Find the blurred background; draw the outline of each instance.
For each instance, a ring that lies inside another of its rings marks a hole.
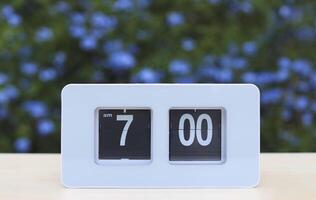
[[[261,151],[266,152],[299,151],[316,151],[316,126],[315,122],[316,108],[316,2],[312,0],[178,0],[75,0],[71,1],[41,0],[15,0],[0,2],[0,152],[60,152],[60,92],[63,86],[69,83],[254,83],[261,89]]]

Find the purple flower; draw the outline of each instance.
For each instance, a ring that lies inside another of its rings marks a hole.
[[[222,70],[217,70],[215,75],[214,78],[216,81],[221,82],[231,82],[233,79],[233,74],[231,70],[229,69],[224,69]]]
[[[42,135],[48,135],[54,132],[55,131],[55,127],[54,123],[50,120],[44,119],[46,120],[40,120],[37,124],[37,129],[39,134]]]
[[[255,54],[257,50],[257,46],[255,42],[253,41],[247,41],[249,42],[245,42],[243,45],[243,50],[246,55],[250,56]]]
[[[19,91],[15,86],[11,85],[7,85],[7,86],[3,88],[1,92],[5,93],[5,94],[8,98],[9,99],[14,99],[18,97],[19,95]]]
[[[16,99],[19,95],[19,91],[15,86],[11,85],[8,85],[4,87],[5,88],[0,89],[0,104],[7,103],[11,100]]]
[[[247,67],[248,63],[249,62],[245,59],[240,57],[235,58],[230,56],[222,56],[219,61],[220,65],[225,68],[244,69],[243,68]]]
[[[278,102],[278,100],[279,102],[281,98],[283,94],[283,93],[282,89],[278,88],[274,88],[276,89],[264,90],[261,95],[261,100],[263,104],[273,104]]]
[[[152,2],[152,0],[137,0],[138,5],[142,8],[147,8]]]
[[[57,11],[62,13],[67,12],[70,8],[69,4],[63,1],[58,1],[60,2],[57,2],[55,6],[55,10],[57,10]]]
[[[16,27],[20,25],[22,20],[20,16],[16,14],[13,8],[9,5],[5,5],[4,7],[3,5],[2,11],[1,9],[2,14],[6,20],[9,25],[13,27]]]
[[[243,1],[245,2],[241,2],[239,5],[239,8],[242,12],[247,13],[251,13],[253,11],[253,7],[251,3],[246,1]]]
[[[250,2],[244,1],[241,2],[237,1],[232,1],[229,5],[230,9],[232,13],[242,12],[246,14],[248,14],[252,12],[253,10],[252,4]]]
[[[288,5],[284,5],[279,8],[279,15],[283,18],[287,20],[296,21],[302,20],[301,19],[303,15],[302,10],[298,9],[298,7],[291,7]]]
[[[191,66],[187,61],[179,59],[174,59],[176,60],[172,60],[169,65],[169,69],[170,73],[171,73],[175,75],[184,75],[188,74],[191,70]]]
[[[90,30],[90,34],[88,34],[92,37],[93,37],[98,40],[99,39],[103,37],[108,31],[108,30],[101,28],[92,28],[94,29]]]
[[[183,24],[185,20],[183,14],[179,12],[175,11],[168,13],[167,17],[167,21],[168,25],[173,26],[178,26]]]
[[[2,106],[0,106],[0,119],[4,119],[4,118],[8,117],[9,112],[8,111],[6,107]],[[0,102],[1,104],[1,99]],[[1,93],[0,95],[1,97]]]
[[[66,59],[66,57],[67,57],[65,53],[61,51],[60,51],[56,53],[54,57],[54,61],[53,61],[56,66],[61,66],[65,63]]]
[[[149,83],[159,83],[162,76],[161,73],[158,72],[152,69],[148,68],[143,68],[142,70],[137,73],[137,74],[132,77],[132,82]]]
[[[285,108],[282,112],[282,117],[284,121],[289,121],[292,117],[292,113],[289,109]]]
[[[243,82],[248,83],[256,83],[257,78],[255,73],[251,72],[246,72],[246,73],[242,75],[242,78]]]
[[[278,64],[279,69],[282,70],[290,70],[292,65],[292,61],[288,58],[286,57],[282,57],[280,58],[279,58],[277,62]]]
[[[53,33],[51,29],[47,27],[42,27],[38,29],[35,35],[35,37],[36,41],[41,42],[45,42],[51,40],[53,36]]]
[[[110,56],[107,63],[108,63],[109,67],[116,70],[126,70],[130,69],[134,67],[136,63],[136,61],[133,55],[130,53],[126,51],[117,51],[110,54]]]
[[[23,109],[34,117],[37,118],[45,116],[47,113],[47,108],[45,104],[43,102],[39,101],[27,101],[23,103],[22,106]]]
[[[222,0],[209,0],[207,1],[211,4],[216,5],[222,2]]]
[[[36,64],[32,62],[25,62],[27,63],[22,63],[21,68],[21,72],[26,75],[34,75],[37,71],[38,67],[37,64]]]
[[[39,76],[40,80],[44,81],[44,82],[52,80],[56,78],[57,74],[56,70],[51,68],[50,69],[46,69],[41,71],[39,74]]]
[[[10,5],[4,5],[2,8],[1,12],[3,16],[7,18],[11,15],[14,14],[14,10],[12,6]]]
[[[291,7],[287,6],[288,5],[284,5],[280,7],[279,10],[279,15],[283,17],[284,18],[290,18],[293,13],[293,9],[292,11]]]
[[[310,62],[304,59],[298,59],[293,62],[293,71],[300,75],[304,76],[308,76],[311,72],[312,67],[311,66]]]
[[[9,99],[6,93],[2,91],[0,91],[0,105],[3,106],[1,104],[7,103],[9,100]]]
[[[115,4],[114,2],[113,8],[114,10],[123,11],[128,11],[132,9],[133,9],[134,5],[133,6],[133,1],[131,0],[116,0]]]
[[[0,73],[0,85],[2,85],[6,83],[9,79],[9,78],[6,74],[2,73]]]
[[[27,152],[29,151],[31,146],[31,142],[28,138],[24,137],[20,137],[22,138],[19,138],[15,141],[14,146],[16,151],[19,152]]]
[[[247,67],[248,65],[248,61],[246,59],[242,58],[236,58],[232,61],[234,61],[233,64],[233,68],[238,69],[243,69]]]
[[[80,45],[81,49],[86,50],[84,51],[89,51],[94,50],[97,46],[97,39],[95,37],[91,36],[85,36],[87,37],[83,37],[80,42]]]
[[[77,25],[83,25],[85,23],[86,19],[85,15],[84,14],[79,12],[74,12],[76,13],[72,13],[70,16],[71,23]]]
[[[80,25],[71,25],[69,29],[71,36],[75,38],[81,38],[86,35],[86,31],[87,32],[84,26]]]
[[[182,48],[186,51],[192,51],[195,47],[195,41],[192,39],[186,38],[188,39],[184,39],[182,42]]]
[[[219,62],[220,66],[224,68],[231,68],[234,64],[234,62],[233,57],[232,57],[228,55],[224,55],[220,57]]]
[[[306,26],[298,29],[297,30],[295,34],[298,39],[304,41],[311,41],[316,39],[316,33],[314,29],[314,28]]]
[[[108,40],[110,41],[106,41],[103,47],[103,48],[106,53],[110,53],[116,51],[121,51],[123,48],[123,44],[121,40]]]
[[[282,82],[288,80],[290,74],[288,70],[279,70],[276,74],[276,78],[278,82]]]
[[[312,113],[308,112],[304,113],[301,117],[301,120],[304,126],[308,127],[309,126],[313,123],[313,119],[314,117]]]
[[[294,105],[297,110],[301,111],[306,109],[309,103],[309,101],[307,97],[303,96],[299,97],[298,97],[295,102],[295,105]]]
[[[205,78],[209,79],[210,78],[212,79],[217,76],[219,70],[213,67],[201,67],[198,72],[198,76],[202,78],[202,79]]]
[[[278,82],[277,75],[276,73],[270,72],[261,72],[257,74],[257,78],[256,83],[259,84],[264,85],[273,83]]]
[[[95,27],[105,29],[107,31],[109,31],[116,27],[117,23],[117,22],[116,18],[108,16],[100,12],[95,12],[97,13],[93,13],[91,17],[91,24]]]
[[[16,27],[20,25],[22,20],[20,16],[15,14],[13,15],[12,15],[8,18],[7,19],[8,24],[14,27]]]

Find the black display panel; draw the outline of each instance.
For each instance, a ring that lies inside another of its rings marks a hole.
[[[123,159],[138,160],[151,160],[151,110],[147,109],[98,109],[98,123],[99,127],[98,132],[99,136],[98,141],[99,143],[98,156],[100,160],[106,159],[113,160]]]
[[[169,161],[222,161],[222,109],[170,109],[169,112]]]

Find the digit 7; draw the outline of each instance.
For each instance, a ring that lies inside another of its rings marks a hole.
[[[125,146],[126,139],[128,130],[133,120],[133,115],[117,115],[117,116],[116,120],[119,121],[126,121],[126,123],[122,131],[120,141],[120,146]]]

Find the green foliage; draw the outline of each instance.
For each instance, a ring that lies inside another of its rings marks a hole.
[[[261,151],[316,151],[315,117],[316,109],[315,95],[316,83],[315,61],[316,31],[315,25],[316,5],[315,1],[255,0],[143,0],[89,1],[85,0],[71,1],[34,0],[28,1],[15,0],[0,2],[0,152],[60,152],[60,91],[67,83],[119,83],[140,82],[145,83],[166,82],[185,83],[196,82],[200,83],[209,82],[213,83],[248,82],[258,85],[262,93]]]

